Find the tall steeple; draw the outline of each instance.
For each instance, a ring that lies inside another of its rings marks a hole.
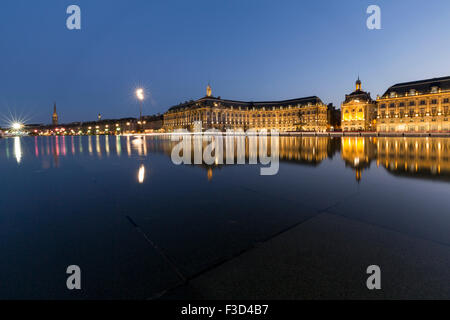
[[[356,82],[356,91],[360,91],[361,89],[361,82],[358,74],[358,78]]]
[[[58,116],[56,110],[56,101],[54,104],[54,110],[52,116],[52,123],[54,126],[58,125]]]

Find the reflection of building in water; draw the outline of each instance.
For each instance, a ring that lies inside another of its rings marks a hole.
[[[279,156],[281,161],[293,161],[306,164],[318,164],[324,160],[333,156],[339,149],[340,139],[324,137],[279,137]],[[219,136],[214,139],[222,139],[221,143],[216,140],[216,144],[221,144],[223,145],[223,155],[217,156],[225,162],[230,155],[236,165],[238,159],[237,144],[238,137],[234,136],[224,138]],[[149,137],[152,142],[151,147],[151,151],[161,151],[170,156],[175,145],[180,142],[174,141],[170,141],[170,137],[165,143],[156,138]],[[247,164],[254,153],[256,156],[260,153],[258,148],[253,151],[250,150],[248,137],[240,137],[245,145],[243,149],[243,158]],[[193,163],[195,147],[193,138],[191,141],[191,160]],[[234,140],[232,150],[228,150],[226,140],[230,138]],[[270,137],[268,137],[267,149],[269,156],[271,150]],[[208,144],[208,142],[201,142],[201,152],[203,152]],[[259,147],[258,140],[255,140],[255,145]],[[222,161],[218,162],[222,165]]]
[[[339,144],[340,140],[326,137],[304,137],[299,139],[298,137],[280,137],[280,160],[285,161],[293,161],[305,164],[317,165],[327,158],[331,158],[339,149]]]
[[[279,149],[279,160],[281,161],[315,166],[321,163],[325,159],[333,157],[334,154],[339,151],[340,143],[340,139],[336,138],[318,137],[280,137],[278,145]],[[258,156],[260,144],[255,140],[257,148],[253,150],[249,147],[250,142],[248,138],[243,136],[239,137],[235,136],[224,137],[218,136],[215,142],[216,145],[223,145],[223,155],[214,154],[216,161],[212,164],[207,164],[201,159],[202,163],[197,165],[206,169],[208,180],[212,179],[214,170],[222,168],[227,162],[227,158],[233,159],[232,164],[237,164],[239,159],[237,141],[241,138],[245,145],[242,149],[243,153],[241,158],[247,165],[252,157]],[[175,141],[171,141],[168,135],[165,141],[154,137],[148,137],[151,142],[148,149],[152,152],[162,152],[171,158],[173,149],[179,142]],[[194,153],[196,150],[193,138],[191,141],[191,163],[194,164]],[[270,137],[269,136],[268,143],[264,145],[269,155],[272,149]],[[233,149],[227,149],[227,139],[233,139]],[[209,142],[202,142],[200,153],[202,155]],[[222,138],[221,142],[217,141]]]
[[[386,138],[377,140],[377,164],[381,164],[390,172],[396,174],[413,176],[423,178],[439,178],[447,180],[450,178],[450,139],[444,138],[402,138],[388,139]]]
[[[351,137],[342,137],[342,144],[341,155],[347,165],[356,171],[356,178],[359,182],[363,170],[370,167],[370,163],[375,159],[377,162],[377,166],[382,165],[390,172],[394,174],[405,175],[418,178],[441,179],[449,180],[450,176],[450,139],[446,138],[373,138]]]
[[[375,160],[378,166],[385,167],[390,173],[420,178],[450,180],[450,138],[423,138],[401,137],[394,138],[368,137],[345,137],[340,138],[316,137],[280,137],[277,143],[280,162],[285,162],[316,166],[326,159],[331,158],[340,150],[342,158],[347,166],[355,171],[357,181],[362,180],[362,172],[370,167],[371,162]],[[55,168],[59,166],[59,158],[74,155],[78,156],[85,155],[101,157],[103,148],[108,149],[107,154],[120,156],[123,148],[129,156],[145,156],[149,153],[161,153],[170,158],[173,150],[180,141],[171,141],[171,135],[162,136],[132,137],[116,137],[116,148],[107,138],[89,136],[70,140],[72,152],[65,152],[67,148],[65,144],[67,138],[58,136],[34,139],[34,156],[44,159],[53,155]],[[240,147],[243,153],[243,163],[248,164],[252,156],[257,157],[259,153],[258,139],[254,140],[258,149],[250,149],[249,137],[241,136],[217,136],[215,145],[223,144],[223,151],[221,155],[213,153],[214,161],[208,164],[199,156],[201,163],[193,165],[204,168],[206,177],[211,180],[213,176],[213,171],[222,168],[227,164],[227,158],[236,165],[238,161],[238,139],[244,142],[244,147]],[[21,138],[5,139],[7,158],[10,151],[17,162],[23,161],[23,151],[28,149],[23,148]],[[210,141],[203,141],[199,147],[194,145],[194,139],[191,139],[191,160],[194,164],[194,153],[198,152],[202,156]],[[270,137],[263,146],[269,157],[272,150]],[[228,140],[233,140],[233,149],[228,149]],[[8,141],[13,144],[8,146]],[[75,143],[79,143],[78,149]]]
[[[362,172],[365,169],[370,167],[370,163],[374,158],[376,154],[376,151],[374,147],[374,141],[376,141],[376,138],[350,137],[342,137],[341,148],[341,154],[342,158],[345,162],[346,166],[350,167],[355,170],[356,174],[356,180],[359,182],[361,179]]]

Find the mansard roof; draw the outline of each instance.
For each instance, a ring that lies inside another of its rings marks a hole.
[[[370,93],[360,90],[357,90],[353,92],[352,93],[345,96],[345,103],[356,100],[363,101],[371,102],[373,101],[370,95]]]
[[[283,106],[295,106],[299,105],[304,106],[309,105],[324,104],[319,97],[313,96],[293,99],[277,101],[243,101],[223,99],[219,97],[206,96],[202,98],[195,101],[191,101],[187,102],[171,107],[168,111],[172,111],[183,108],[193,108],[199,105],[209,105],[213,106],[215,102],[216,103],[220,103],[221,106],[230,107],[259,108],[267,108]]]
[[[446,76],[448,77],[434,78],[416,81],[401,83],[396,84],[390,87],[383,95],[383,97],[389,97],[393,91],[399,96],[405,95],[412,90],[414,90],[422,94],[431,93],[431,89],[434,87],[444,90],[450,90],[450,76]]]

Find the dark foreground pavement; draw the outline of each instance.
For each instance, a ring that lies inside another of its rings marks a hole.
[[[253,249],[191,280],[186,284],[166,293],[163,299],[395,299],[450,299],[450,247],[445,244],[405,234],[382,227],[358,221],[334,214],[326,212],[316,216],[292,229],[281,234]],[[366,272],[368,265],[378,265],[381,269],[381,290],[367,290],[366,281],[369,276]]]

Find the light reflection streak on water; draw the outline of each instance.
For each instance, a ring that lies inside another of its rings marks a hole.
[[[106,155],[109,156],[110,154],[109,138],[109,137],[107,134],[105,137],[105,147]]]
[[[35,156],[38,157],[39,157],[39,149],[38,142],[38,138],[36,135],[35,139],[35,143],[34,141],[35,145]]]
[[[14,153],[17,163],[20,164],[22,159],[22,153],[21,142],[20,137],[14,137]]]
[[[130,140],[130,136],[127,136],[127,154],[130,158],[131,154],[131,147]]]
[[[64,135],[62,138],[62,152],[63,156],[66,156],[67,152],[66,151],[66,138]]]
[[[364,180],[364,171],[370,170],[372,162],[379,167],[383,167],[393,173],[431,179],[442,178],[449,180],[450,176],[450,138],[379,138],[347,137],[332,139],[324,137],[283,137],[278,141],[280,161],[297,162],[301,164],[312,164],[317,165],[326,160],[333,158],[335,154],[340,154],[340,159],[344,161],[347,167],[357,172],[357,180]],[[59,157],[75,157],[96,155],[100,158],[104,147],[108,156],[121,156],[123,147],[128,157],[139,156],[146,156],[148,152],[166,155],[170,163],[171,151],[178,142],[172,142],[170,138],[145,136],[127,136],[123,140],[120,135],[115,137],[115,144],[111,147],[110,142],[113,137],[88,136],[79,138],[59,136],[51,137],[24,137],[7,138],[2,146],[6,151],[0,150],[8,159],[11,155],[16,163],[22,163],[24,157],[31,156],[44,160],[45,157],[52,156],[57,167]],[[238,158],[246,159],[242,163],[248,163],[258,158],[258,149],[249,146],[259,144],[256,137],[246,138],[244,145],[236,140],[230,144],[236,150],[234,154],[234,163],[238,163]],[[206,165],[205,169],[210,168],[214,169],[224,165],[223,159],[229,159],[227,143],[222,142],[219,137],[212,137],[201,145],[193,143],[192,154],[194,160],[195,153],[202,154],[208,144],[212,142],[213,147],[224,145],[224,155],[215,153],[212,163]],[[66,150],[66,139],[71,139],[70,150]],[[88,153],[83,154],[83,146],[87,145]],[[26,152],[28,144],[32,148],[29,153]],[[244,155],[235,154],[239,148]],[[263,144],[264,149],[268,149],[269,145]],[[245,140],[243,136],[235,139]]]
[[[122,136],[118,135],[116,137],[116,152],[119,157],[121,154],[121,137]]]
[[[92,138],[92,136],[89,136],[88,139],[88,149],[89,155],[92,155],[93,153]]]
[[[138,181],[141,185],[144,181],[145,177],[145,167],[142,163],[139,168],[138,175]]]
[[[96,137],[96,148],[97,154],[99,157],[100,159],[102,155],[101,151],[100,138],[100,137],[98,134]]]
[[[75,149],[74,140],[74,136],[72,136],[71,139],[71,149],[72,155],[75,155]]]

